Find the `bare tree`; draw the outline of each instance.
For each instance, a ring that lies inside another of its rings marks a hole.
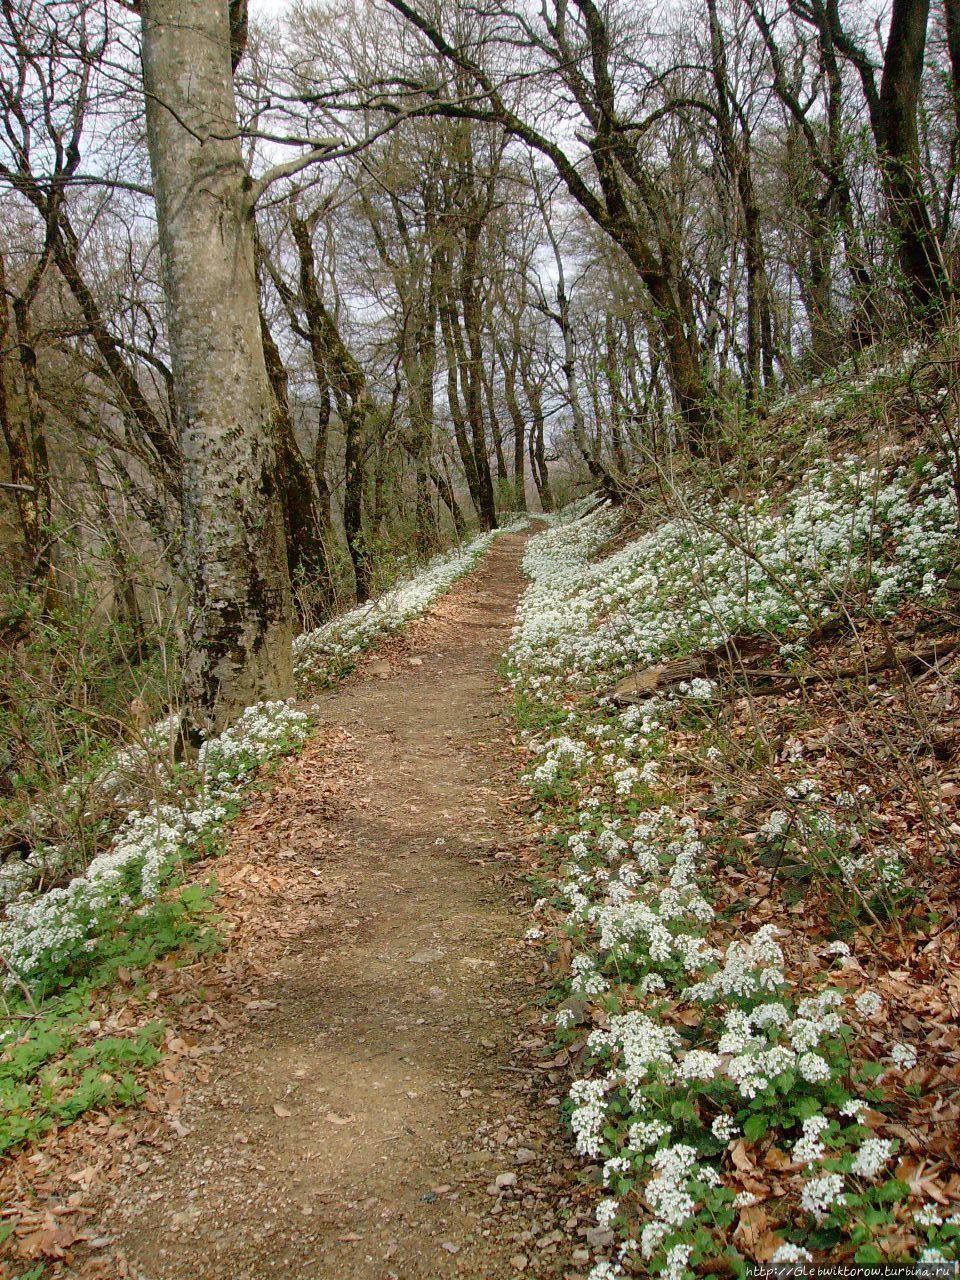
[[[887,199],[896,252],[909,295],[918,314],[932,316],[948,291],[942,251],[931,217],[920,164],[918,117],[930,5],[928,0],[893,0],[887,38],[884,49],[879,88],[876,81],[877,67],[863,46],[844,25],[838,0],[790,0],[790,10],[820,33],[821,45],[828,55],[835,50],[854,67],[861,85]]]

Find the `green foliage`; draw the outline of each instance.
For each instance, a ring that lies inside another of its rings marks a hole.
[[[34,1140],[53,1128],[67,1126],[88,1110],[112,1104],[127,1105],[143,1100],[143,1091],[136,1077],[137,1070],[152,1067],[159,1061],[163,1027],[156,1021],[129,1035],[104,1035],[86,1043],[80,1041],[90,1024],[88,1020],[94,1009],[89,989],[79,1009],[74,999],[35,1017],[24,1034],[8,1043],[0,1055],[0,1156],[25,1141]]]
[[[55,842],[69,845],[70,857],[60,870],[65,875],[82,868],[108,844],[117,820],[112,799],[90,783],[126,735],[131,703],[136,702],[151,721],[168,702],[166,685],[171,656],[165,638],[158,632],[147,636],[135,622],[102,608],[102,583],[82,581],[51,598],[18,584],[0,568],[0,627],[10,638],[0,649],[0,824],[23,832],[33,849]]]
[[[126,1034],[90,1035],[101,1019],[100,994],[142,974],[151,964],[173,953],[185,958],[210,953],[222,942],[213,908],[216,885],[212,882],[186,885],[173,897],[152,902],[132,915],[118,910],[107,922],[100,936],[92,939],[86,964],[66,974],[59,971],[45,976],[38,988],[57,992],[36,1003],[16,994],[9,999],[6,1019],[0,1025],[0,1155],[55,1128],[66,1126],[93,1108],[134,1105],[144,1097],[136,1074],[160,1061],[163,1025],[155,1020]]]

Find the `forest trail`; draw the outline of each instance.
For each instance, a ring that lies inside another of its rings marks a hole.
[[[448,1275],[484,1280],[517,1275],[569,1275],[570,1259],[590,1223],[559,1222],[569,1215],[559,1114],[560,1077],[530,1059],[541,1045],[523,934],[528,924],[523,856],[532,839],[511,799],[508,705],[495,672],[521,591],[523,536],[504,535],[476,570],[364,665],[357,677],[319,700],[321,731],[301,757],[284,766],[270,794],[252,802],[237,824],[229,850],[214,866],[234,935],[227,954],[203,965],[197,982],[216,1045],[201,1033],[186,1054],[198,1068],[174,1100],[176,1138],[134,1151],[101,1214],[101,1226],[135,1280],[294,1280],[399,1280]]]

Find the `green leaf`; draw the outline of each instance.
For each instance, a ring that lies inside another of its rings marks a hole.
[[[673,1118],[689,1124],[695,1124],[698,1119],[698,1114],[695,1107],[686,1099],[679,1099],[672,1103],[670,1109],[670,1113]]]
[[[802,1120],[807,1119],[821,1112],[822,1108],[821,1102],[816,1098],[809,1095],[805,1095],[798,1100],[791,1108],[791,1113],[798,1118]]]
[[[891,1221],[890,1211],[871,1206],[869,1206],[864,1209],[863,1215],[864,1223],[870,1227],[885,1225]]]
[[[881,1203],[892,1203],[906,1198],[910,1193],[910,1187],[904,1182],[897,1179],[891,1179],[877,1189],[876,1196]]]
[[[854,1257],[855,1262],[861,1265],[870,1265],[883,1263],[884,1258],[880,1250],[874,1244],[865,1244],[856,1250]]]
[[[749,1142],[757,1142],[763,1137],[770,1127],[770,1117],[763,1113],[748,1116],[743,1128],[744,1135]]]

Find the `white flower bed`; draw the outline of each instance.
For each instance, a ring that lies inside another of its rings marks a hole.
[[[172,762],[174,743],[179,730],[179,716],[170,715],[147,729],[140,740],[114,752],[103,765],[64,785],[56,793],[58,802],[68,809],[77,812],[86,805],[85,817],[92,803],[104,800],[121,808],[131,809],[137,795],[143,795],[145,780],[148,784],[157,761]],[[25,858],[12,861],[0,866],[0,904],[10,902],[46,878],[50,880],[62,877],[70,867],[75,854],[70,845],[40,845]],[[38,810],[32,810],[28,822],[42,825],[43,817]]]
[[[293,644],[296,675],[303,682],[322,680],[354,660],[376,639],[396,630],[406,622],[422,614],[434,600],[474,566],[498,534],[524,528],[525,522],[520,521],[491,533],[479,535],[459,549],[437,556],[411,578],[401,582],[376,599],[332,619],[315,630],[297,637]]]
[[[617,516],[608,507],[532,539],[523,563],[533,581],[521,604],[512,654],[518,666],[530,668],[525,690],[548,697],[558,684],[585,689],[608,681],[610,673],[724,642],[734,634],[768,631],[795,639],[835,613],[843,595],[862,591],[866,604],[879,614],[889,613],[906,592],[935,590],[938,559],[955,538],[956,506],[947,475],[901,471],[886,482],[852,461],[831,468],[812,472],[780,505],[763,496],[754,506],[703,508],[667,522],[597,564],[590,558],[617,530]],[[912,484],[921,481],[916,499],[907,498]]]
[[[808,416],[826,418],[832,416],[843,402],[880,384],[883,380],[903,378],[912,371],[921,353],[921,347],[910,345],[885,362],[858,375],[855,362],[850,361],[805,385],[799,390],[782,398],[770,407],[770,415],[776,415],[792,407],[802,406]],[[816,393],[811,399],[811,392]]]
[[[216,830],[227,814],[227,804],[241,793],[255,770],[266,761],[303,743],[310,731],[311,717],[290,702],[266,702],[247,709],[233,726],[201,747],[198,760],[199,788],[191,797],[181,796],[179,804],[153,804],[142,813],[131,812],[109,850],[93,860],[82,875],[75,877],[68,885],[37,894],[22,894],[7,906],[4,920],[0,924],[0,952],[9,968],[5,983],[11,988],[17,978],[28,986],[59,974],[96,946],[100,926],[110,911],[154,899],[183,852],[195,847],[199,839]]]
[[[602,1003],[601,1025],[588,1033],[582,1074],[570,1089],[571,1123],[579,1154],[602,1165],[607,1196],[598,1207],[598,1224],[619,1230],[617,1254],[597,1261],[591,1280],[618,1278],[636,1258],[649,1273],[680,1279],[706,1273],[733,1240],[737,1215],[757,1203],[726,1154],[736,1141],[756,1142],[772,1128],[792,1152],[792,1193],[799,1212],[773,1256],[785,1262],[806,1258],[808,1234],[823,1225],[845,1232],[851,1205],[881,1205],[895,1144],[872,1137],[862,1118],[870,1081],[850,1079],[847,1043],[857,1025],[876,1015],[881,1003],[871,991],[854,1000],[827,985],[831,966],[845,964],[849,949],[842,942],[823,949],[824,987],[811,997],[791,986],[776,928],[766,925],[717,947],[706,940],[714,920],[703,832],[694,817],[655,800],[668,720],[688,707],[708,716],[715,690],[707,680],[615,715],[594,699],[579,699],[570,711],[570,693],[605,689],[632,667],[720,643],[735,634],[772,630],[798,639],[833,612],[841,596],[857,591],[865,608],[884,613],[907,593],[935,592],[957,516],[945,479],[928,472],[899,473],[887,482],[849,461],[810,475],[777,507],[764,498],[748,509],[700,508],[695,519],[675,518],[599,562],[593,557],[618,529],[615,513],[606,507],[532,538],[524,562],[532,583],[522,601],[508,656],[513,686],[550,728],[527,739],[535,754],[525,780],[537,796],[577,809],[553,903],[566,913],[562,931],[573,941],[571,1000]],[[790,797],[797,813],[771,812],[763,838],[783,841],[798,826],[830,848],[856,845],[859,832],[849,812],[858,799],[841,793],[827,814],[814,778]],[[879,874],[865,854],[837,862],[847,882]],[[917,1059],[911,1045],[892,1045],[885,1070],[907,1071]],[[555,1020],[565,1044],[577,1036],[578,1015],[568,1001]],[[882,850],[883,867],[899,867],[896,851]],[[642,1204],[647,1214],[638,1232],[630,1224]],[[539,946],[546,920],[539,919],[530,939]],[[618,1200],[631,1194],[631,1214],[622,1213]]]

